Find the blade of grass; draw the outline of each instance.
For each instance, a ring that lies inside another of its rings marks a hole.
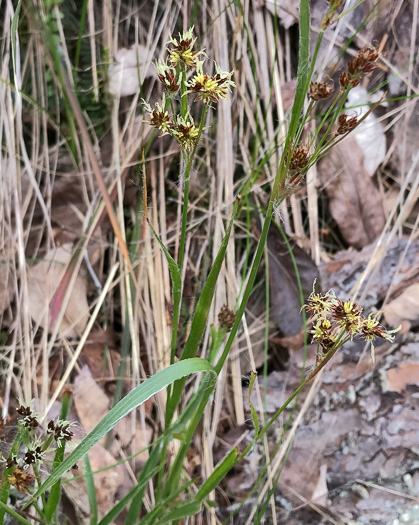
[[[75,449],[47,479],[37,491],[34,496],[34,500],[47,490],[68,470],[78,461],[104,436],[127,414],[132,410],[175,381],[185,376],[199,372],[207,372],[212,375],[214,374],[214,369],[205,359],[195,358],[176,363],[157,373],[153,376],[149,378],[133,390],[114,407],[106,415],[86,437],[81,442]]]

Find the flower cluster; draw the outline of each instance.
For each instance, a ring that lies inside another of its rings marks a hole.
[[[189,92],[197,94],[196,101],[201,100],[208,105],[212,102],[216,103],[220,100],[227,97],[230,87],[235,85],[231,79],[233,72],[223,72],[215,63],[216,74],[212,76],[203,73],[202,64],[204,63],[199,61],[197,64],[197,72],[188,84]]]
[[[375,312],[370,314],[366,317],[363,313],[363,308],[357,303],[351,299],[345,301],[337,297],[332,290],[325,293],[316,293],[313,285],[313,290],[308,299],[308,303],[304,306],[311,315],[311,319],[313,323],[313,328],[310,333],[313,335],[313,340],[317,342],[318,346],[317,363],[320,360],[332,349],[336,350],[348,340],[356,336],[362,338],[371,343],[372,357],[374,361],[374,350],[373,341],[378,337],[392,342],[394,339],[394,333],[401,329],[391,330],[387,330],[379,324],[377,318],[380,312]]]
[[[287,155],[286,158],[286,162],[288,166],[289,171],[293,172],[295,171],[304,169],[308,164],[310,159],[309,148],[304,145],[299,145],[294,148],[291,156]]]
[[[47,426],[47,435],[42,435],[39,431],[40,426],[38,420],[38,414],[34,412],[33,403],[25,404],[21,401],[17,411],[19,416],[18,421],[20,431],[20,435],[25,447],[19,450],[19,453],[12,453],[7,459],[0,456],[0,461],[5,461],[7,469],[12,470],[11,474],[7,478],[10,485],[15,487],[19,492],[23,493],[27,492],[36,478],[31,474],[27,471],[33,469],[35,473],[45,462],[47,453],[54,452],[53,439],[58,447],[64,447],[66,442],[71,441],[73,434],[70,429],[74,423],[59,419],[55,422],[51,420]]]
[[[363,76],[371,72],[375,68],[379,55],[378,51],[372,46],[364,46],[357,54],[347,65],[347,70],[340,75],[340,84],[343,89],[356,87],[360,82]]]
[[[219,313],[218,314],[218,319],[220,326],[220,328],[224,328],[225,330],[230,331],[232,328],[234,324],[236,317],[237,314],[230,310],[227,305],[223,305]]]
[[[182,150],[186,152],[192,151],[196,145],[203,127],[197,127],[191,115],[190,109],[185,106],[184,101],[188,94],[195,94],[195,101],[202,101],[207,108],[213,103],[217,103],[221,100],[227,98],[231,87],[235,85],[231,78],[234,73],[222,71],[215,63],[215,73],[211,75],[203,71],[204,60],[198,58],[205,56],[204,50],[195,51],[194,47],[196,40],[193,36],[193,26],[188,31],[178,35],[178,38],[170,37],[167,47],[167,60],[158,60],[155,64],[157,75],[164,88],[165,93],[161,103],[157,102],[154,109],[147,102],[143,101],[145,109],[149,112],[150,119],[146,122],[162,132],[160,136],[170,134],[178,141]],[[174,102],[177,94],[180,94],[182,109],[181,116],[171,115],[167,111],[170,105],[173,112],[175,111]],[[196,70],[188,81],[187,79],[187,68]]]
[[[65,442],[71,441],[73,436],[73,432],[69,430],[74,424],[74,423],[64,420],[59,419],[55,423],[51,420],[48,424],[47,429],[47,433],[53,436],[54,439],[59,447],[64,446]]]
[[[351,117],[343,112],[338,118],[338,127],[336,133],[336,135],[343,135],[350,132],[351,131],[356,127],[358,123],[357,116],[353,116]]]
[[[319,82],[310,82],[309,97],[314,101],[322,100],[327,99],[333,94],[334,88],[325,81],[321,81]]]
[[[37,428],[38,426],[37,416],[33,409],[31,405],[25,406],[22,403],[17,410],[19,417],[19,421],[22,426],[29,430]]]

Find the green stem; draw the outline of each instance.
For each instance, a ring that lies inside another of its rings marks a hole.
[[[185,247],[186,239],[186,234],[188,210],[189,187],[190,181],[190,175],[193,161],[200,138],[203,130],[208,109],[207,105],[205,104],[200,123],[196,143],[191,153],[185,156],[186,165],[184,173],[184,182],[183,205],[182,213],[181,234],[180,239],[178,259],[177,263],[182,274]],[[173,315],[172,326],[171,353],[171,359],[170,364],[174,363],[176,353],[178,328],[180,312],[181,298],[181,292],[174,297]]]

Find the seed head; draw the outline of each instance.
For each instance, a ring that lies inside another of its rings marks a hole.
[[[309,97],[314,101],[316,101],[329,98],[334,92],[333,86],[329,85],[324,81],[319,82],[311,82],[310,84]]]
[[[354,116],[350,117],[349,115],[345,114],[341,114],[338,118],[338,127],[336,133],[336,135],[343,135],[353,130],[356,126],[358,122],[357,117],[358,116]]]
[[[347,65],[347,71],[341,74],[340,81],[341,86],[345,89],[350,85],[352,88],[357,86],[360,82],[364,74],[368,74],[375,68],[379,55],[378,51],[372,46],[364,46],[357,54]]]
[[[33,484],[35,480],[35,476],[32,475],[18,466],[16,466],[13,471],[13,474],[7,478],[9,484],[13,486],[17,489],[19,493],[27,493],[29,489],[29,486]]]
[[[308,146],[299,145],[295,147],[295,148],[292,154],[291,158],[289,162],[289,170],[291,171],[304,169],[308,165],[310,157],[309,150]],[[288,164],[288,155],[286,161]]]
[[[228,309],[227,305],[223,305],[218,315],[218,319],[220,326],[220,328],[225,328],[229,332],[232,328],[234,324],[235,320],[237,314],[233,312],[234,311]]]

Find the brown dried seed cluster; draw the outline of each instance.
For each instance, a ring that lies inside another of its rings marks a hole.
[[[309,152],[309,148],[306,146],[300,145],[296,146],[292,154],[291,158],[289,162],[289,170],[292,171],[296,170],[300,170],[304,168],[308,165],[310,157]],[[288,157],[286,161],[288,164]]]
[[[359,84],[364,74],[368,74],[375,68],[379,55],[378,51],[372,46],[364,46],[357,54],[347,65],[347,71],[343,72],[340,77],[340,83],[342,87],[346,89],[348,86],[355,87]]]
[[[344,113],[345,114],[341,114],[338,118],[338,127],[336,133],[336,135],[342,135],[347,133],[353,130],[356,126],[358,122],[357,120],[357,116],[353,116],[351,117],[348,115]]]
[[[26,471],[18,466],[15,467],[11,476],[8,476],[8,483],[13,486],[17,489],[19,493],[24,493],[28,492],[29,488],[35,481],[35,476],[31,475]]]
[[[229,331],[231,330],[234,324],[236,317],[237,314],[230,310],[227,306],[228,305],[223,305],[218,315],[218,320],[221,328],[225,328]]]
[[[329,85],[324,80],[319,82],[311,82],[310,84],[309,97],[314,101],[316,101],[329,98],[333,93],[334,89],[333,86]]]

